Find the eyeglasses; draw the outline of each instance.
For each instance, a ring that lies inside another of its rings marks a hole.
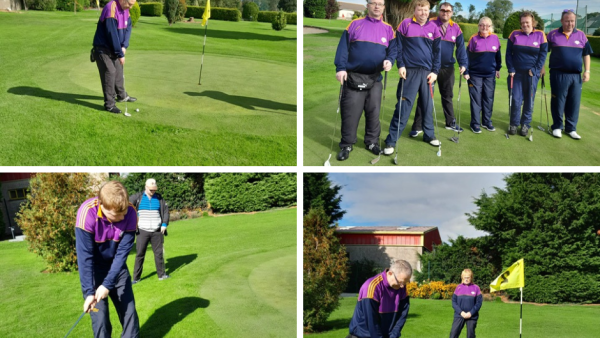
[[[440,11],[438,12],[443,13],[451,13],[452,11],[453,10],[448,10],[440,9]]]
[[[385,4],[383,3],[379,3],[371,2],[367,4],[372,5],[375,7],[384,7]]]
[[[490,25],[479,24],[479,27],[488,28],[492,26]]]
[[[566,9],[562,12],[564,13],[568,13],[569,12],[574,13],[576,12],[572,9]]]

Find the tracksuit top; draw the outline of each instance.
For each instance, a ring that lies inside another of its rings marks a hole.
[[[436,24],[439,28],[441,39],[441,68],[446,68],[453,67],[456,61],[453,54],[456,47],[456,56],[458,59],[459,66],[467,67],[468,61],[464,44],[464,36],[461,29],[458,24],[450,20],[446,29],[446,33],[444,35],[442,28],[443,24],[439,18],[431,21]]]
[[[562,27],[548,32],[548,46],[551,53],[549,63],[549,67],[551,71],[557,71],[565,73],[582,73],[582,57],[593,53],[592,49],[586,36],[581,30],[576,29],[569,35],[565,34]]]
[[[497,35],[492,33],[487,37],[483,37],[478,33],[471,36],[467,47],[468,63],[469,65],[464,74],[484,78],[495,77],[495,71],[499,71],[502,67],[501,58],[501,47],[499,39]]]
[[[337,48],[335,59],[336,72],[344,70],[350,72],[354,72],[364,74],[374,74],[383,71],[383,64],[384,60],[388,60],[393,64],[396,53],[396,47],[395,34],[392,26],[382,21],[367,16],[352,21],[343,33]]]
[[[75,230],[76,238],[76,248],[81,286],[84,297],[95,294],[94,274],[98,271],[108,272],[105,278],[101,284],[109,290],[113,289],[118,275],[126,266],[127,257],[133,246],[137,224],[137,217],[135,208],[130,204],[124,219],[112,224],[102,213],[97,196],[85,201],[78,210]]]
[[[123,47],[127,49],[129,46],[129,40],[131,33],[132,23],[131,23],[129,10],[123,10],[117,0],[113,0],[104,6],[98,22],[96,32],[94,38],[93,45],[99,47],[105,48],[109,50],[119,58],[125,57],[121,49]]]
[[[402,67],[423,69],[438,74],[441,66],[441,35],[438,25],[432,21],[427,21],[422,27],[417,21],[415,17],[409,18],[402,21],[397,30],[397,64],[398,68]]]
[[[387,270],[367,280],[362,286],[359,293],[358,300],[353,316],[350,323],[350,334],[360,337],[381,338],[397,338],[401,336],[401,331],[406,321],[410,305],[406,287],[397,290],[390,287],[387,281],[386,275]]]
[[[546,59],[548,48],[548,44],[544,32],[539,30],[533,30],[529,35],[521,30],[514,30],[510,35],[507,42],[507,47],[505,59],[507,68],[509,73],[522,73],[531,70],[535,75],[539,75]]]
[[[482,305],[482,295],[479,287],[475,284],[472,283],[467,285],[465,284],[459,284],[456,289],[452,297],[452,306],[454,310],[454,317],[461,317],[461,313],[462,311],[471,313],[471,319],[478,320],[478,313]]]

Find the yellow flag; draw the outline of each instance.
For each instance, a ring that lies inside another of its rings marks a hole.
[[[99,7],[99,0],[96,0],[97,6],[98,9]]]
[[[205,26],[207,22],[210,17],[211,14],[210,9],[210,0],[207,0],[207,1],[204,13],[202,17],[202,26]]]
[[[513,288],[517,288],[524,287],[524,259],[520,259],[507,269],[490,284],[491,293],[492,292]]]

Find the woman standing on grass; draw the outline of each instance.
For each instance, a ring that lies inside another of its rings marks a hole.
[[[527,136],[532,119],[534,102],[538,81],[546,59],[547,54],[548,44],[544,32],[533,28],[538,25],[532,13],[528,11],[524,11],[520,16],[521,29],[513,31],[510,35],[507,42],[507,47],[505,59],[509,74],[507,81],[513,83],[512,88],[512,102],[510,114],[510,122],[508,134],[515,135],[517,131],[517,127],[520,126],[520,136]],[[523,106],[521,115],[521,105]]]
[[[467,325],[467,338],[476,338],[475,331],[478,318],[478,313],[482,305],[482,295],[479,287],[473,283],[473,272],[469,269],[465,269],[461,274],[462,283],[457,286],[452,298],[452,306],[454,310],[454,318],[450,335],[449,338],[458,338],[465,324]]]
[[[468,67],[464,74],[464,78],[468,81],[470,99],[471,115],[471,119],[470,126],[472,131],[477,134],[481,133],[481,127],[490,131],[495,131],[491,121],[492,115],[495,86],[495,79],[500,77],[499,71],[501,68],[501,48],[499,38],[493,32],[493,25],[490,17],[482,17],[479,22],[479,32],[471,37],[468,43],[467,51],[468,59]]]

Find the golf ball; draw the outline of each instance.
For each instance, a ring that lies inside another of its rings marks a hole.
[[[139,109],[135,109],[136,112],[139,112]]]

